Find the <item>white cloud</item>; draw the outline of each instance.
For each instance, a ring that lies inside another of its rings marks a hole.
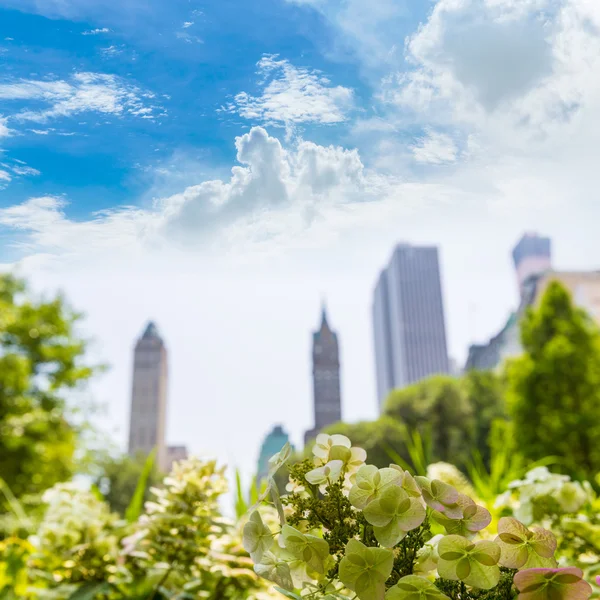
[[[9,128],[8,128],[6,124],[7,122],[7,118],[5,118],[0,115],[0,138],[10,136],[11,132]]]
[[[295,67],[286,60],[280,60],[274,55],[266,55],[257,64],[262,81],[263,90],[261,96],[254,96],[246,92],[238,93],[233,102],[221,110],[237,114],[251,121],[280,126],[290,126],[309,123],[331,124],[344,122],[353,104],[353,90],[342,86],[332,86],[330,81],[318,71]]]
[[[93,36],[107,33],[111,32],[109,31],[111,30],[105,27],[103,28],[97,28],[95,29],[82,32],[82,35],[86,36],[93,35]]]
[[[12,170],[15,174],[23,176],[38,176],[41,174],[39,170],[29,166],[17,166],[12,166]]]
[[[5,170],[1,170],[0,168],[0,182],[5,181],[5,182],[9,182],[13,179],[12,178],[9,172]]]
[[[21,79],[0,84],[0,101],[24,104],[31,103],[47,105],[47,108],[21,109],[11,117],[16,121],[31,121],[42,122],[61,117],[68,117],[87,112],[95,112],[107,115],[122,116],[128,114],[134,114],[142,108],[152,109],[152,115],[157,116],[161,114],[162,109],[151,102],[153,94],[146,92],[116,76],[104,74],[82,72],[74,74],[70,80],[45,80]]]
[[[425,136],[419,139],[417,143],[411,148],[416,161],[422,163],[436,164],[451,163],[457,159],[458,153],[458,149],[455,143],[451,137],[442,133],[428,130]]]
[[[152,209],[125,207],[99,213],[84,222],[68,218],[66,199],[49,196],[31,199],[21,204],[0,209],[0,225],[19,232],[18,243],[33,253],[54,254],[59,258],[95,255],[112,251],[119,254],[125,249],[135,254],[167,250],[201,250],[209,254],[221,255],[233,252],[239,256],[277,252],[283,249],[323,244],[340,230],[379,219],[379,213],[392,210],[396,216],[412,212],[417,205],[436,202],[447,194],[437,186],[425,184],[418,186],[374,173],[364,167],[357,151],[301,141],[286,149],[278,140],[258,126],[236,140],[238,166],[233,166],[229,180],[214,179],[190,186],[180,193],[156,201]]]
[[[182,28],[186,29],[194,25],[194,22],[190,21],[187,21],[183,23]]]
[[[103,56],[108,58],[113,57],[119,55],[123,53],[123,48],[118,46],[112,45],[111,46],[100,48],[100,52]]]

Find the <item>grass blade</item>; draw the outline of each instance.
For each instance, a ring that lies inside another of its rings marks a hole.
[[[130,503],[126,511],[125,516],[127,522],[131,523],[136,521],[140,516],[143,509],[144,499],[149,479],[155,464],[156,449],[154,449],[147,458],[137,483],[136,488]]]

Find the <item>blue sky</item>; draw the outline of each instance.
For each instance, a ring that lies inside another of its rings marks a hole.
[[[216,2],[139,0],[0,0],[0,267],[21,271],[41,294],[61,290],[86,317],[82,332],[94,340],[92,355],[113,367],[92,385],[91,395],[107,406],[107,424],[122,445],[127,431],[133,342],[150,318],[156,320],[170,351],[169,439],[251,471],[262,438],[274,423],[283,423],[297,443],[311,425],[310,341],[324,297],[341,343],[343,411],[346,421],[375,417],[376,403],[370,310],[374,283],[397,241],[440,245],[449,353],[461,363],[471,342],[484,340],[497,333],[518,300],[510,249],[526,229],[552,236],[557,269],[598,269],[597,149],[600,137],[600,4],[592,0],[227,0]]]
[[[122,3],[70,2],[0,2],[0,47],[4,85],[32,82],[68,85],[67,98],[86,84],[75,79],[82,74],[94,74],[87,96],[58,114],[42,116],[53,107],[42,89],[25,97],[7,89],[0,97],[0,110],[16,133],[3,143],[8,164],[26,165],[40,173],[12,173],[8,201],[22,200],[34,194],[67,194],[71,201],[67,213],[77,217],[142,197],[159,170],[170,168],[175,151],[216,170],[236,159],[231,140],[257,122],[236,113],[222,111],[241,91],[256,97],[264,87],[257,63],[270,55],[310,74],[320,71],[333,87],[341,86],[352,91],[351,108],[332,123],[322,125],[316,117],[299,123],[303,135],[320,144],[336,143],[347,138],[347,120],[350,114],[373,114],[371,80],[377,73],[365,71],[355,57],[355,49],[340,37],[327,17],[309,6],[274,0],[247,2],[232,0],[220,2],[126,2]],[[402,10],[401,30],[408,34],[425,15],[426,3],[420,9]],[[118,97],[117,106],[101,105],[101,93]],[[25,112],[37,112],[26,120],[17,116]],[[127,103],[125,95],[133,93],[134,101]],[[283,74],[276,70],[271,80]]]

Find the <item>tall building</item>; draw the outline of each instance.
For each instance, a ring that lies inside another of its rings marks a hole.
[[[129,440],[129,452],[132,456],[138,453],[149,454],[156,447],[156,462],[163,470],[168,470],[165,442],[167,399],[167,350],[154,323],[150,322],[135,346]]]
[[[522,297],[525,291],[525,284],[530,277],[539,275],[551,269],[552,264],[551,255],[551,241],[549,238],[540,236],[536,233],[526,233],[519,241],[512,252],[513,260],[516,271],[520,295]]]
[[[330,328],[324,306],[322,310],[321,324],[319,330],[313,333],[312,361],[313,367],[314,428],[305,433],[305,440],[306,444],[318,434],[322,429],[341,420],[341,396],[339,346],[337,334]]]
[[[171,472],[173,467],[174,463],[182,461],[188,459],[188,452],[186,446],[168,446],[166,449],[165,467],[164,470],[166,473]]]
[[[281,450],[285,444],[289,441],[289,437],[281,425],[276,425],[272,430],[265,438],[261,447],[258,461],[257,476],[257,481],[260,482],[268,476],[269,466],[268,462],[270,458]]]
[[[390,391],[407,386],[435,374],[449,374],[449,367],[438,251],[437,247],[418,247],[400,243],[395,249],[389,264],[381,273],[375,290],[372,308],[378,401],[380,409]]]

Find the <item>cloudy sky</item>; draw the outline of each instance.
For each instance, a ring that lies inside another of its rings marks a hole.
[[[94,340],[92,355],[113,365],[91,388],[92,395],[107,406],[107,421],[119,444],[126,438],[130,398],[132,346],[149,318],[157,322],[170,351],[169,439],[251,471],[263,436],[274,423],[282,423],[297,442],[312,423],[310,341],[324,297],[341,342],[343,409],[347,421],[374,417],[376,404],[370,310],[373,284],[397,241],[437,244],[441,250],[446,315],[451,355],[463,363],[469,342],[488,338],[501,327],[518,299],[509,252],[523,231],[535,230],[552,237],[557,268],[600,268],[598,145],[600,138],[600,6],[597,0],[183,0],[0,0],[0,263],[27,275],[39,293],[65,292],[72,305],[88,314],[82,331]]]

